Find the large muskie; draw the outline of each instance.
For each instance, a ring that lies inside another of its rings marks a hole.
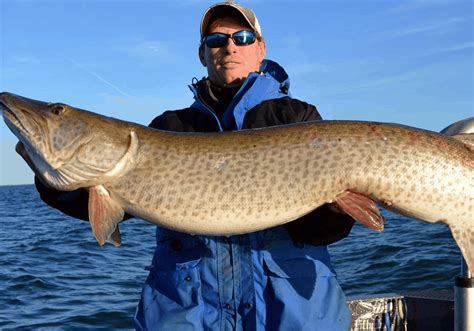
[[[173,230],[195,234],[228,235],[247,233],[283,224],[306,214],[326,203],[332,203],[369,227],[382,230],[383,222],[374,201],[402,214],[430,222],[442,221],[448,224],[467,262],[470,272],[474,274],[474,154],[472,150],[473,135],[465,135],[454,138],[442,134],[399,125],[357,121],[321,121],[226,133],[181,133],[161,131],[77,109],[61,103],[45,103],[2,92],[0,96],[5,122],[24,145],[37,173],[48,186],[63,191],[85,188],[89,189],[89,218],[94,233],[101,246],[104,242],[121,243],[118,225],[125,212]]]

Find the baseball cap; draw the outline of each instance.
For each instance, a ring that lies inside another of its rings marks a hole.
[[[225,2],[218,3],[209,7],[204,13],[201,20],[200,31],[201,37],[204,36],[209,25],[213,18],[223,12],[234,11],[242,16],[244,19],[257,34],[261,37],[262,33],[260,25],[258,20],[254,12],[250,9],[243,6],[232,1],[227,1]]]

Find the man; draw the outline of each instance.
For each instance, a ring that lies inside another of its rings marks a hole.
[[[334,212],[326,205],[302,218],[286,225],[246,235],[223,237],[194,236],[157,227],[157,246],[134,321],[136,329],[149,330],[347,330],[350,325],[350,314],[330,263],[326,245],[345,237],[352,227],[353,220],[346,215]],[[158,129],[191,132],[208,132],[247,129],[321,119],[315,107],[290,97],[288,75],[277,63],[264,59],[266,46],[259,23],[253,11],[233,2],[226,2],[211,6],[204,14],[201,22],[199,56],[201,62],[207,69],[208,77],[192,84],[195,101],[189,108],[166,112],[154,119],[150,126]],[[46,188],[37,179],[36,184],[43,200],[66,213],[87,220],[87,191],[81,190],[70,193],[59,192]]]

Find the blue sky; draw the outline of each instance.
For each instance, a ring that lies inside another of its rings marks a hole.
[[[257,0],[241,2],[254,9],[258,16],[267,42],[267,58],[275,60],[285,67],[290,75],[292,96],[316,105],[325,119],[350,119],[392,122],[438,131],[455,121],[474,115],[474,1],[439,0],[409,1],[356,0],[350,1],[276,1]],[[0,89],[43,101],[60,101],[81,108],[146,125],[163,110],[183,108],[192,103],[192,97],[187,87],[193,77],[201,78],[207,73],[198,60],[199,24],[202,13],[213,1],[187,0],[183,1],[31,0],[0,0],[0,55]],[[16,140],[1,120],[0,127],[0,185],[32,183],[32,173],[13,150]]]

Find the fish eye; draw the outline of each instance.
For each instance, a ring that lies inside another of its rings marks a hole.
[[[62,115],[65,111],[66,110],[64,106],[59,104],[52,106],[51,112],[56,115]]]

